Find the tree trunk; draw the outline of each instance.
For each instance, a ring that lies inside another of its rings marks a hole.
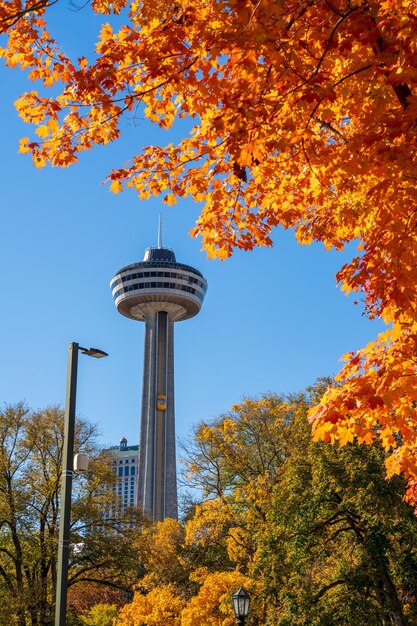
[[[384,563],[379,562],[377,565],[379,575],[385,590],[387,599],[389,603],[388,612],[391,622],[395,626],[406,626],[406,622],[403,613],[401,604],[395,587]]]

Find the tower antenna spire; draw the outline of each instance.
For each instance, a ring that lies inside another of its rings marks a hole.
[[[158,248],[162,248],[162,215],[160,212],[159,216],[158,231]]]

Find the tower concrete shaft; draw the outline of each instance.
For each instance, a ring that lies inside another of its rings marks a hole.
[[[146,515],[155,521],[163,520],[167,517],[178,518],[177,504],[174,395],[174,324],[171,313],[160,310],[156,309],[148,312],[145,319],[145,333],[142,402],[139,461],[138,505]]]

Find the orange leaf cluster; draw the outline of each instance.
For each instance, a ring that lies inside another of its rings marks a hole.
[[[244,249],[271,244],[270,231],[276,225],[294,229],[300,242],[322,241],[326,248],[342,249],[347,241],[359,241],[359,254],[337,274],[343,290],[363,293],[368,315],[382,317],[392,329],[350,359],[339,377],[341,386],[328,393],[312,416],[316,436],[345,443],[358,436],[365,443],[378,436],[391,455],[388,472],[404,471],[410,480],[410,500],[414,501],[413,481],[417,480],[415,457],[415,360],[417,281],[416,91],[417,75],[417,4],[409,0],[317,0],[282,0],[275,2],[248,0],[130,0],[94,0],[92,10],[110,15],[126,8],[127,24],[115,30],[109,21],[101,27],[94,60],[69,60],[46,31],[47,1],[33,5],[0,1],[0,17],[9,39],[0,53],[9,66],[30,70],[30,79],[55,88],[53,97],[31,90],[15,103],[22,119],[37,125],[37,141],[23,140],[20,151],[31,152],[37,168],[49,163],[62,166],[77,162],[79,152],[117,139],[123,114],[142,114],[166,130],[184,116],[195,121],[190,134],[175,144],[146,147],[128,164],[109,173],[110,188],[117,193],[125,186],[135,189],[141,199],[162,194],[168,204],[187,196],[204,204],[193,235],[201,235],[208,255],[224,258],[236,247]]]

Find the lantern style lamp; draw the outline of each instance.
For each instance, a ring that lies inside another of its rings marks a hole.
[[[246,620],[248,616],[250,600],[249,595],[243,587],[240,587],[237,592],[232,595],[232,599],[233,607],[237,623],[240,626],[244,626]]]

